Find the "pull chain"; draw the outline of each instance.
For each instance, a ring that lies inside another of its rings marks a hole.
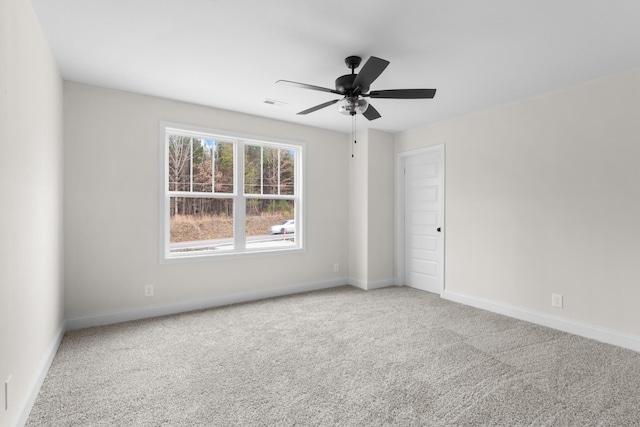
[[[352,159],[354,156],[354,146],[357,142],[356,137],[356,116],[354,113],[352,116],[352,125],[351,134],[353,142],[352,147]]]

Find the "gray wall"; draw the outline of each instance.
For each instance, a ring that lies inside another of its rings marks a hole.
[[[348,145],[344,134],[189,104],[68,82],[65,82],[65,312],[67,319],[139,309],[151,306],[199,300],[252,292],[258,296],[261,291],[277,288],[346,284],[347,244],[348,223],[346,218]],[[306,250],[302,253],[254,256],[242,258],[211,259],[189,262],[159,263],[159,124],[161,120],[226,131],[306,143],[306,183]],[[155,297],[144,297],[143,287],[147,284],[155,284]],[[344,268],[334,273],[335,262]]]
[[[367,290],[395,284],[394,261],[394,142],[393,135],[375,130],[362,130],[357,133],[357,142],[353,147],[353,156],[349,162],[349,201],[348,205],[349,217],[349,272],[350,284]]]
[[[398,152],[441,143],[446,144],[446,244],[445,291],[473,298],[547,314],[634,336],[640,337],[640,183],[640,68],[503,106],[405,132],[396,136]],[[564,294],[564,309],[551,307],[551,293]]]
[[[30,2],[21,0],[0,0],[0,201],[0,312],[0,426],[15,425],[29,399],[40,373],[60,335],[63,319],[62,294],[62,200],[63,196],[62,175],[62,81]],[[11,376],[9,391],[9,409],[5,412],[5,381]]]

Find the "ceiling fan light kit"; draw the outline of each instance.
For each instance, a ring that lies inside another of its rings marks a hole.
[[[362,98],[352,97],[345,97],[337,102],[338,110],[341,114],[350,115],[363,114],[368,108],[369,104],[366,100]]]
[[[369,120],[374,120],[382,116],[365,98],[408,99],[429,99],[435,97],[436,89],[401,89],[369,91],[370,86],[389,65],[389,61],[372,56],[364,65],[357,75],[354,70],[361,64],[361,58],[357,56],[350,56],[345,59],[345,63],[351,70],[351,74],[344,75],[337,78],[335,82],[335,90],[317,86],[285,80],[278,80],[277,83],[283,83],[307,89],[331,93],[343,96],[343,98],[329,101],[299,112],[298,115],[305,115],[337,103],[338,111],[343,114],[354,116],[361,113]]]

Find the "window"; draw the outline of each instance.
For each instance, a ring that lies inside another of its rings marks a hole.
[[[162,189],[163,201],[161,211],[162,259],[173,259],[255,252],[293,250],[302,248],[302,226],[301,173],[302,145],[270,141],[221,134],[217,132],[166,123],[161,123]]]

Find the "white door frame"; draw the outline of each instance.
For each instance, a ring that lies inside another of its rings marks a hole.
[[[438,144],[433,146],[397,153],[396,158],[396,217],[395,248],[396,252],[395,256],[396,260],[396,285],[405,285],[405,232],[404,209],[404,168],[405,160],[409,157],[435,151],[442,150],[444,162],[443,167],[446,165],[446,157],[445,144]],[[445,214],[445,201],[446,195],[445,188],[446,174],[443,172],[442,181],[442,192],[443,196],[440,200],[440,208],[443,213],[443,223],[446,219]],[[439,296],[443,296],[445,288],[445,281],[444,266],[443,264],[442,285]],[[442,224],[443,231],[442,235],[443,243],[446,236],[446,224]],[[446,242],[443,246],[443,263],[446,262],[444,249]]]

